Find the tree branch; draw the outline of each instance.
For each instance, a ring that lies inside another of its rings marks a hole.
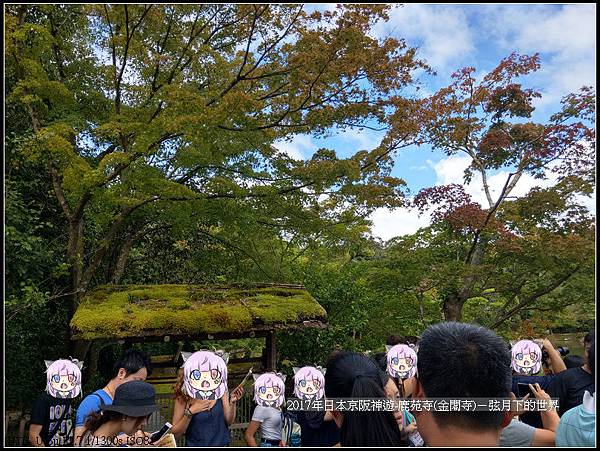
[[[582,266],[578,266],[557,279],[547,286],[535,292],[523,300],[516,306],[500,317],[490,328],[494,329],[503,323],[517,312],[521,310],[536,300],[540,297],[550,293],[561,285],[577,272]]]

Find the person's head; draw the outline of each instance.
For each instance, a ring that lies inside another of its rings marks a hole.
[[[56,398],[75,398],[81,393],[81,374],[79,362],[65,359],[61,359],[53,362],[46,361],[47,369],[46,371],[47,385],[46,389],[47,393]]]
[[[332,357],[327,364],[327,371],[325,377],[325,393],[327,398],[351,398],[355,399],[366,398],[370,399],[386,397],[383,386],[381,371],[369,357],[355,352],[343,351]],[[341,446],[400,446],[402,442],[399,429],[392,412],[385,412],[349,411],[344,413],[333,411],[333,417],[340,428]]]
[[[530,375],[536,374],[541,370],[542,356],[542,350],[536,343],[530,340],[521,340],[513,345],[511,352],[512,359],[511,364],[512,368],[517,374]]]
[[[115,396],[112,404],[108,405],[102,403],[100,407],[100,414],[94,414],[90,416],[86,422],[85,426],[93,433],[106,423],[111,423],[118,427],[119,431],[131,436],[138,430],[143,430],[147,424],[148,420],[152,413],[160,408],[156,403],[154,387],[150,384],[140,381],[129,381],[118,386],[115,391]]]
[[[118,385],[131,381],[145,381],[151,372],[151,363],[148,355],[140,351],[131,349],[126,351],[123,357],[113,365],[113,376],[112,380]]]
[[[385,394],[386,398],[391,399],[399,399],[401,396],[398,386],[392,377],[384,371],[381,371],[381,379]]]
[[[389,335],[386,341],[386,345],[390,346],[394,346],[398,344],[411,344],[416,345],[419,339],[417,336],[407,336]]]
[[[195,399],[198,392],[209,392],[214,394],[215,399],[220,399],[227,389],[227,365],[225,361],[221,356],[209,351],[198,351],[188,356],[185,362],[183,368],[184,383],[183,388],[188,396]]]
[[[590,352],[591,347],[595,342],[595,332],[594,330],[590,330],[584,337],[583,342],[584,346],[585,360],[589,368],[590,364],[590,360],[594,360],[595,358],[594,354]]]
[[[592,343],[588,351],[587,358],[587,363],[589,368],[592,375],[593,376],[595,376],[595,363],[596,359],[595,352],[595,342],[592,342]]]
[[[585,348],[589,348],[594,341],[595,343],[595,331],[592,329],[584,336],[583,340],[584,346]]]
[[[418,374],[415,385],[414,398],[508,398],[511,387],[511,357],[503,340],[488,329],[464,323],[452,322],[445,322],[430,326],[423,333],[419,342],[418,359]],[[423,411],[418,416],[419,431],[428,445],[438,447],[440,437],[465,437],[470,434],[477,439],[483,435],[498,439],[505,412],[484,411],[464,412],[431,412]]]
[[[324,388],[325,382],[324,375],[321,369],[310,366],[306,366],[299,369],[295,368],[294,383],[294,396],[301,399],[309,398],[318,400],[322,398],[324,394]]]
[[[255,379],[254,386],[254,400],[258,405],[265,406],[269,406],[278,408],[284,403],[285,390],[285,386],[284,384],[285,378],[282,374],[270,372],[258,376],[254,375]]]
[[[386,371],[392,376],[397,378],[404,379],[414,376],[416,374],[417,366],[417,354],[413,348],[405,344],[398,344],[388,349],[387,356],[387,364]]]
[[[386,341],[386,345],[393,346],[400,343],[403,343],[403,337],[396,335],[389,335]]]
[[[583,357],[576,355],[568,355],[563,358],[563,360],[567,369],[574,368],[582,367],[585,363],[585,361]]]

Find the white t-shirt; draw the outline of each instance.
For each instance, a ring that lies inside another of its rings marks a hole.
[[[500,447],[531,447],[535,434],[536,428],[533,427],[520,421],[515,418],[513,418],[509,425],[502,429],[500,436]]]
[[[278,409],[270,407],[257,406],[253,413],[252,420],[261,423],[261,436],[263,439],[276,440],[281,440],[281,433],[283,425],[282,422],[282,412]]]

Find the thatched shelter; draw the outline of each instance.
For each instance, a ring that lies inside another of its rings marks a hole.
[[[282,285],[256,284],[251,285],[108,285],[100,286],[86,294],[71,320],[72,339],[90,341],[106,340],[111,341],[117,340],[127,344],[149,341],[175,341],[266,337],[262,363],[265,369],[274,369],[276,360],[275,331],[326,327],[326,311],[301,285]]]

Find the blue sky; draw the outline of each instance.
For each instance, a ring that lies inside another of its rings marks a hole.
[[[543,97],[537,101],[533,119],[543,121],[559,108],[560,98],[584,85],[595,85],[596,4],[542,5],[460,5],[408,4],[391,10],[389,22],[377,24],[373,31],[375,37],[391,36],[405,39],[410,46],[418,48],[417,56],[425,60],[436,71],[437,76],[419,76],[425,92],[432,93],[449,82],[451,73],[463,66],[477,67],[477,74],[488,72],[513,51],[523,54],[540,53],[542,67],[538,72],[522,79],[524,85],[535,88],[542,92]],[[466,158],[458,156],[447,157],[440,152],[422,147],[402,150],[395,157],[393,175],[405,179],[412,195],[423,187],[461,181],[463,171],[468,163]],[[326,140],[316,140],[307,135],[298,136],[290,143],[283,143],[278,147],[297,158],[308,158],[321,146],[335,149],[340,156],[349,156],[358,150],[375,148],[383,133],[350,130]],[[380,209],[372,215],[374,235],[386,240],[396,236],[414,232],[429,222],[428,215],[418,217],[416,212],[403,209],[391,211]],[[540,181],[524,176],[513,194],[523,195],[536,185],[550,185],[554,180]],[[475,182],[466,189],[475,200],[483,201],[483,194]],[[506,173],[499,170],[491,179],[492,187],[503,185]],[[335,3],[306,6],[322,10],[335,8]],[[595,200],[586,198],[583,202],[595,212]]]

